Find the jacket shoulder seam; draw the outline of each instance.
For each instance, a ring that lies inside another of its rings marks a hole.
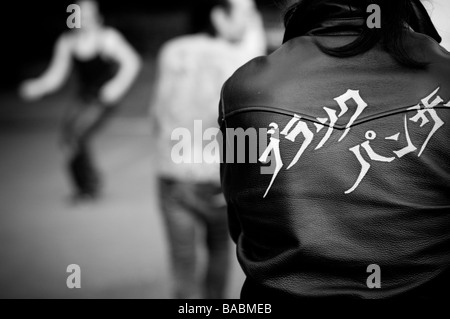
[[[295,115],[299,116],[303,119],[310,122],[330,127],[329,123],[322,123],[316,118],[307,114],[295,111],[289,109],[272,107],[268,106],[247,106],[247,107],[224,114],[224,120],[242,113],[253,112],[263,112],[274,113],[293,117]],[[352,127],[368,122],[390,116],[404,113],[417,112],[417,109],[412,109],[415,105],[408,106],[394,109],[388,111],[380,112],[360,118],[353,122]],[[344,130],[348,128],[347,125],[340,124],[336,124],[332,127],[339,130]],[[450,107],[445,105],[442,103],[432,109],[446,109],[450,110]]]

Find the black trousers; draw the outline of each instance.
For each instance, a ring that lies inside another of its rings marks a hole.
[[[74,188],[75,195],[86,196],[97,196],[100,189],[100,174],[94,163],[90,148],[90,143],[92,139],[99,130],[105,123],[112,113],[114,108],[112,107],[106,107],[97,103],[86,103],[70,107],[64,116],[62,128],[62,142],[63,146],[67,151],[67,168],[68,174]]]

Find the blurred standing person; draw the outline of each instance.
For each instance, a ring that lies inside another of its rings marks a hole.
[[[175,163],[171,155],[175,143],[171,138],[175,129],[184,128],[194,133],[194,121],[204,129],[217,127],[217,105],[223,83],[237,68],[254,57],[265,53],[265,37],[262,21],[252,0],[206,0],[199,2],[192,15],[192,23],[194,34],[180,37],[170,41],[162,48],[158,62],[158,77],[153,101],[151,105],[151,118],[157,131],[159,152],[159,173],[160,199],[170,245],[175,286],[174,291],[174,298],[201,298],[216,299],[224,297],[229,261],[229,239],[225,203],[220,187],[218,162],[211,164],[215,160],[203,158],[203,144],[194,142],[191,154],[193,158],[202,158],[202,163]],[[207,251],[207,271],[201,289],[197,283],[196,232],[200,226],[204,231],[204,241]]]
[[[79,103],[69,108],[65,114],[63,123],[62,136],[63,144],[67,153],[68,167],[69,174],[75,189],[74,200],[93,199],[98,197],[100,190],[100,178],[99,173],[93,162],[89,148],[92,137],[109,117],[134,81],[140,69],[140,59],[135,51],[119,32],[113,28],[104,26],[98,3],[94,0],[82,0],[77,2],[81,10],[81,28],[62,34],[58,39],[55,46],[53,57],[47,70],[38,78],[25,81],[20,88],[20,96],[29,101],[35,101],[58,90],[64,83],[72,70],[77,74],[79,82]]]

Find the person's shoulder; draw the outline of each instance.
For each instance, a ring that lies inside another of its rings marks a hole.
[[[268,67],[269,61],[269,56],[261,56],[253,59],[248,62],[236,70],[232,76],[226,81],[225,86],[224,93],[228,93],[230,90],[234,91],[239,88],[242,91],[250,85],[254,86],[256,84],[255,79],[259,79],[261,75],[265,73]]]
[[[158,55],[158,60],[160,64],[171,64],[181,55],[184,48],[189,47],[187,45],[190,41],[190,36],[180,36],[169,40],[162,45],[159,50]]]
[[[228,113],[247,106],[252,106],[263,105],[266,100],[266,95],[270,90],[271,83],[269,83],[270,79],[268,75],[270,72],[270,58],[267,56],[260,56],[251,60],[235,71],[233,75],[226,81],[222,89],[221,101],[222,101],[225,113]]]
[[[75,42],[75,33],[72,31],[66,31],[61,34],[56,41],[56,46],[60,48],[61,49],[71,49],[73,46]]]
[[[182,50],[191,49],[196,49],[198,45],[200,45],[207,42],[203,36],[195,34],[191,35],[185,35],[179,36],[169,40],[162,45],[160,52],[168,54],[178,51]]]
[[[112,27],[103,27],[101,31],[101,36],[106,46],[110,46],[114,48],[119,42],[123,42],[124,38],[122,34],[116,29]]]
[[[417,57],[420,59],[424,59],[432,65],[438,65],[449,71],[450,71],[450,52],[443,47],[435,40],[427,35],[420,33],[410,32],[407,40],[408,50],[410,52],[414,55],[422,55]]]
[[[289,70],[300,61],[307,64],[307,60],[311,55],[306,47],[310,44],[301,39],[285,43],[269,55],[256,57],[238,69],[227,81],[224,86],[223,91],[224,99],[229,101],[231,100],[240,99],[240,102],[246,101],[250,103],[249,99],[253,99],[250,104],[260,104],[264,102],[268,95],[278,86],[278,82],[289,76],[290,72]]]
[[[167,66],[177,67],[182,65],[193,56],[198,56],[199,52],[204,53],[208,49],[209,45],[208,39],[203,36],[199,34],[194,34],[188,35],[179,36],[169,40],[162,45],[159,51],[158,56],[158,63]]]
[[[229,85],[237,84],[238,85],[254,84],[263,85],[268,85],[267,77],[271,78],[274,72],[279,72],[280,69],[292,67],[293,64],[297,64],[300,62],[306,64],[308,63],[308,59],[314,57],[314,53],[318,49],[311,46],[311,41],[302,37],[298,37],[285,43],[269,55],[257,57],[251,60],[236,71],[228,81]]]
[[[417,57],[417,59],[426,61],[428,65],[425,72],[425,76],[431,81],[435,83],[439,83],[441,87],[445,88],[446,91],[450,92],[450,53],[436,41],[427,35],[419,33],[411,33],[411,37],[408,41],[409,48],[408,52],[412,52],[414,58]]]

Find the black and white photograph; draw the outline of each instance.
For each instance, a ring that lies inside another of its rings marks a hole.
[[[0,299],[136,299],[172,301],[164,306],[164,313],[170,316],[223,318],[229,315],[283,318],[280,303],[291,309],[317,300],[321,306],[331,301],[413,301],[450,300],[450,0],[193,0],[153,1],[131,0],[23,0],[2,5],[2,51],[0,61]]]

